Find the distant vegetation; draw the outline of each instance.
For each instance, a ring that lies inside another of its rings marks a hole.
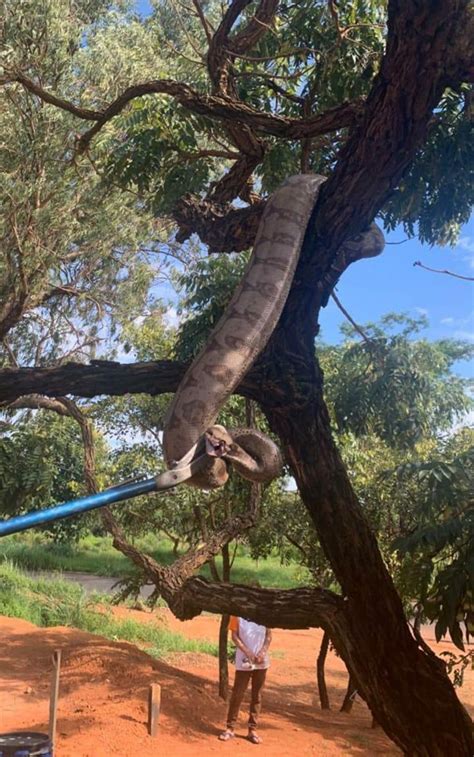
[[[125,577],[133,574],[133,567],[129,561],[112,547],[111,537],[95,537],[91,535],[81,538],[77,544],[60,543],[56,544],[46,538],[28,534],[21,537],[11,537],[0,540],[0,563],[6,560],[25,570],[32,571],[74,571],[94,574],[100,576]],[[258,579],[262,586],[288,588],[308,583],[309,573],[305,568],[295,562],[283,565],[278,557],[271,555],[265,559],[255,560],[250,557],[248,548],[239,545],[232,571],[232,580],[237,583],[250,583]],[[161,564],[171,564],[175,558],[170,541],[150,535],[137,540],[137,544],[149,553]],[[210,578],[209,566],[204,566],[200,575]]]

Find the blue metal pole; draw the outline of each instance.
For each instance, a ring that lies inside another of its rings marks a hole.
[[[59,504],[44,510],[37,511],[14,517],[0,523],[0,537],[54,521],[58,519],[68,517],[130,498],[156,491],[158,486],[156,477],[142,481],[119,485],[102,492],[79,499]]]

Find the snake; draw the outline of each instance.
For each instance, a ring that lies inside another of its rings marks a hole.
[[[287,299],[300,255],[307,226],[325,177],[315,174],[300,174],[288,178],[276,189],[267,202],[260,221],[251,257],[231,300],[200,351],[185,372],[166,414],[163,431],[163,452],[166,465],[173,469],[192,449],[205,454],[206,464],[185,483],[206,490],[223,486],[228,479],[230,466],[249,481],[267,483],[280,474],[283,464],[281,452],[273,440],[257,429],[243,428],[227,429],[215,422],[221,409],[266,345],[277,324]],[[373,223],[368,230],[348,241],[347,248],[353,259],[378,255],[383,250],[383,234]]]

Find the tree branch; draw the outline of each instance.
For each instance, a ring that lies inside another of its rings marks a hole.
[[[209,23],[206,18],[201,5],[200,0],[192,0],[194,6],[201,23],[203,29],[205,33],[208,43],[210,43],[212,38],[212,31]]]
[[[337,306],[355,330],[362,338],[367,344],[373,344],[372,340],[365,333],[362,329],[354,320],[349,313],[344,307],[334,292],[332,292],[331,296]]]
[[[36,367],[15,369],[11,368],[0,370],[0,403],[11,403],[24,395],[39,394],[49,397],[56,397],[68,394],[84,397],[93,397],[101,395],[118,395],[142,393],[156,395],[175,391],[184,375],[187,364],[167,360],[129,364],[122,364],[117,362],[97,360],[88,365],[77,363],[70,363],[52,368],[42,368]],[[258,394],[257,375],[250,371],[235,392],[255,400]]]
[[[170,80],[154,80],[130,86],[115,100],[104,109],[99,111],[81,107],[49,92],[21,72],[14,72],[8,79],[9,83],[18,82],[42,100],[71,113],[81,119],[96,121],[95,125],[81,136],[79,140],[80,149],[85,149],[97,132],[109,121],[121,112],[133,99],[151,94],[165,94],[171,96],[182,105],[193,112],[228,122],[237,122],[247,124],[257,131],[289,139],[299,139],[304,136],[316,136],[346,127],[352,124],[361,111],[361,101],[345,102],[307,120],[286,117],[258,111],[242,102],[237,102],[228,97],[201,94],[191,89],[188,85]]]
[[[30,409],[46,409],[54,412],[62,416],[69,416],[70,414],[68,409],[60,398],[55,399],[37,394],[23,395],[11,403],[0,403],[0,408],[9,410]]]
[[[209,199],[203,199],[195,195],[187,194],[180,199],[174,209],[173,216],[179,227],[179,231],[176,235],[176,241],[182,243],[194,233],[198,234],[202,242],[208,246],[210,252],[238,252],[249,249],[252,245],[257,233],[259,222],[265,206],[265,201],[256,202],[249,207],[236,209]]]
[[[320,306],[325,304],[335,283],[338,255],[347,239],[355,240],[367,228],[398,184],[426,135],[433,112],[451,78],[452,60],[456,46],[453,35],[459,33],[460,21],[467,16],[468,0],[435,0],[427,14],[425,5],[411,0],[389,0],[387,50],[366,103],[362,117],[351,130],[333,171],[322,189],[310,220],[294,285],[287,302],[286,311],[295,323],[295,310],[299,311],[305,322],[315,321]]]
[[[187,580],[180,591],[179,604],[175,601],[172,608],[177,617],[183,620],[194,617],[204,611],[221,614],[225,612],[234,615],[243,616],[257,623],[272,627],[292,629],[314,627],[337,627],[336,638],[340,638],[340,629],[343,619],[344,601],[337,594],[321,589],[305,588],[285,590],[255,588],[236,584],[211,583],[197,577]]]
[[[413,263],[413,267],[419,267],[425,270],[432,272],[448,275],[458,279],[469,281],[474,281],[474,277],[470,277],[458,274],[450,271],[446,269],[437,269],[429,267],[421,263],[421,261],[417,261]]]
[[[196,573],[199,568],[220,552],[225,545],[244,532],[255,525],[257,518],[261,493],[260,486],[251,488],[248,511],[242,515],[231,518],[212,534],[205,537],[206,541],[203,546],[191,550],[177,560],[172,566],[174,571],[183,580]]]

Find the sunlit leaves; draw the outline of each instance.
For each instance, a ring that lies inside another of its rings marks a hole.
[[[466,431],[445,444],[444,458],[439,457],[420,463],[405,464],[397,469],[397,478],[402,483],[412,480],[416,482],[418,503],[412,530],[395,540],[394,545],[401,555],[411,554],[420,566],[425,566],[425,582],[417,588],[420,592],[419,596],[425,615],[431,620],[436,620],[436,635],[438,640],[448,632],[456,645],[463,649],[463,629],[467,640],[474,634],[474,450],[474,435]],[[466,447],[454,457],[448,458],[450,449],[456,449],[456,445],[462,445]]]
[[[75,421],[57,416],[52,413],[25,413],[17,422],[10,433],[0,438],[0,512],[3,516],[17,514],[34,509],[41,509],[85,494],[83,467],[83,447],[79,428]],[[73,540],[89,529],[91,521],[86,518],[75,518],[46,526],[45,530],[57,539]],[[99,436],[97,440],[97,462],[99,469],[103,458],[104,448]]]
[[[147,301],[152,276],[148,262],[139,252],[144,241],[161,235],[148,214],[136,204],[136,197],[115,187],[104,187],[97,164],[88,157],[72,159],[76,119],[63,111],[42,102],[15,83],[0,88],[0,103],[2,214],[0,220],[0,299],[3,305],[17,309],[21,321],[8,337],[19,362],[50,362],[73,352],[79,357],[92,356],[107,327],[112,328],[115,316],[132,317],[142,311]],[[118,34],[109,13],[109,2],[79,2],[71,5],[67,14],[60,0],[28,0],[21,3],[6,3],[4,28],[5,44],[9,39],[19,62],[28,59],[28,70],[34,78],[40,70],[42,84],[71,99],[95,97],[84,85],[85,50],[82,37],[91,27],[110,28],[115,40]],[[92,38],[87,47],[87,55],[94,56]],[[122,46],[122,60],[129,55]]]
[[[424,339],[409,339],[410,332],[421,324],[400,321],[400,317],[387,316],[384,320],[385,331],[373,326],[365,327],[370,341],[349,341],[344,347],[327,350],[327,359],[323,352],[323,361],[329,359],[333,370],[326,382],[326,388],[333,407],[337,428],[341,431],[351,431],[357,435],[373,433],[392,446],[410,447],[429,433],[431,429],[448,429],[457,417],[469,409],[471,402],[466,391],[468,382],[452,374],[451,367],[455,359],[468,359],[474,351],[469,344],[446,340],[431,343]]]

